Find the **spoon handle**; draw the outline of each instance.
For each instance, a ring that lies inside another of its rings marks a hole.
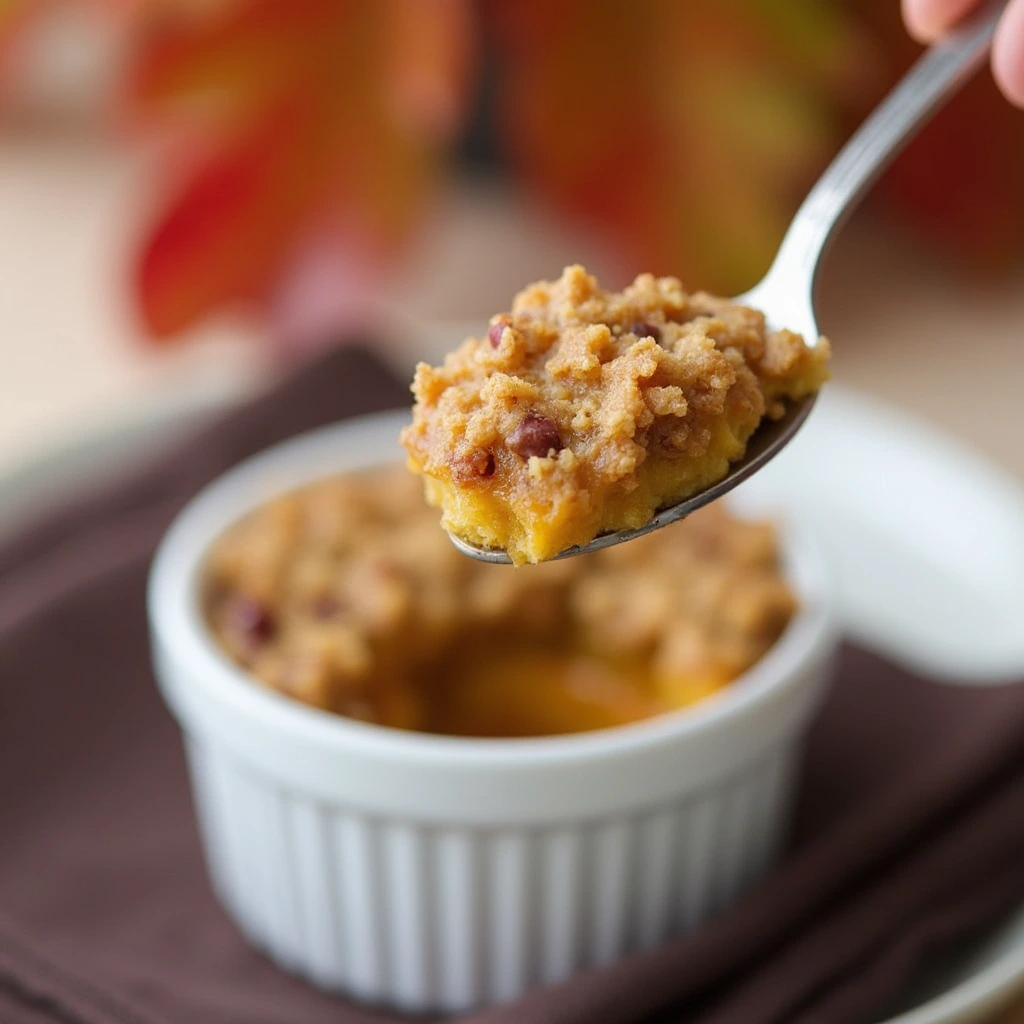
[[[945,100],[969,80],[987,55],[995,29],[1008,0],[985,4],[980,12],[920,57],[893,90],[853,134],[802,203],[783,240],[771,270],[786,278],[813,283],[819,262],[833,236],[862,195],[895,156]]]

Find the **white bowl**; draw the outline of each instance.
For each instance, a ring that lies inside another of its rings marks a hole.
[[[820,558],[804,537],[784,536],[786,569],[802,607],[774,647],[742,677],[695,707],[623,727],[569,736],[490,740],[412,733],[366,724],[315,710],[257,686],[217,648],[205,626],[199,600],[203,560],[212,542],[239,517],[287,489],[342,471],[395,460],[404,415],[389,413],[351,421],[307,434],[250,459],[204,490],[177,518],[157,553],[150,580],[149,605],[157,679],[183,730],[207,862],[218,895],[246,935],[283,966],[326,988],[413,1011],[452,1011],[513,998],[532,985],[559,979],[686,931],[732,902],[771,866],[781,843],[803,735],[823,692],[837,636],[834,612]]]

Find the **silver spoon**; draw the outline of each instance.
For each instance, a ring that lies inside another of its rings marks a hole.
[[[842,224],[870,185],[931,115],[972,77],[987,56],[998,19],[1009,0],[1000,0],[985,6],[981,12],[927,51],[856,131],[810,191],[797,212],[765,277],[756,286],[731,301],[764,311],[770,329],[787,328],[802,335],[813,346],[819,338],[814,305],[815,284],[822,257]],[[601,534],[587,544],[571,547],[553,557],[561,559],[626,542],[677,521],[727,493],[766,464],[792,439],[813,408],[816,395],[791,404],[782,419],[764,422],[751,438],[744,458],[734,463],[726,477],[703,491],[659,511],[643,527]],[[451,534],[451,539],[460,552],[485,562],[510,563],[504,549],[482,548]]]

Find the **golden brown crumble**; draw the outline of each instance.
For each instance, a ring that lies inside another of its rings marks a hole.
[[[642,275],[621,292],[605,292],[582,267],[572,266],[557,281],[535,283],[516,296],[511,311],[494,317],[485,338],[470,338],[436,367],[420,363],[415,374],[413,423],[402,434],[412,468],[424,476],[428,501],[442,508],[444,529],[479,546],[506,549],[515,563],[541,561],[606,531],[643,525],[657,509],[696,493],[723,477],[763,418],[782,415],[785,399],[799,399],[818,389],[827,378],[828,343],[822,339],[813,349],[792,331],[768,331],[762,313],[703,293],[686,294],[677,278]]]

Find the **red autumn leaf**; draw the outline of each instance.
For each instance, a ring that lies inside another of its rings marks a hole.
[[[280,92],[294,87],[303,76],[303,66],[309,63],[310,42],[324,19],[323,4],[301,0],[294,4],[257,2],[227,5],[216,16],[208,15],[194,23],[190,20],[167,22],[164,17],[153,17],[139,37],[139,54],[125,81],[126,96],[133,109],[155,121],[170,120],[185,129],[211,126],[220,129],[256,115]]]
[[[143,249],[138,278],[140,303],[147,326],[156,337],[170,337],[219,307],[269,301],[289,257],[305,237],[332,225],[370,258],[394,251],[404,242],[431,194],[445,138],[456,128],[462,115],[470,64],[470,22],[465,0],[298,0],[251,0],[223,5],[214,16],[171,23],[160,19],[146,36],[127,95],[138,115],[185,130],[186,136],[214,147],[171,202]]]
[[[166,336],[187,327],[227,298],[235,300],[256,299],[271,283],[277,258],[292,244],[299,226],[313,205],[313,196],[300,177],[310,157],[308,115],[301,104],[281,103],[278,109],[265,115],[252,129],[202,165],[157,225],[142,255],[137,279],[148,326],[158,336]]]

